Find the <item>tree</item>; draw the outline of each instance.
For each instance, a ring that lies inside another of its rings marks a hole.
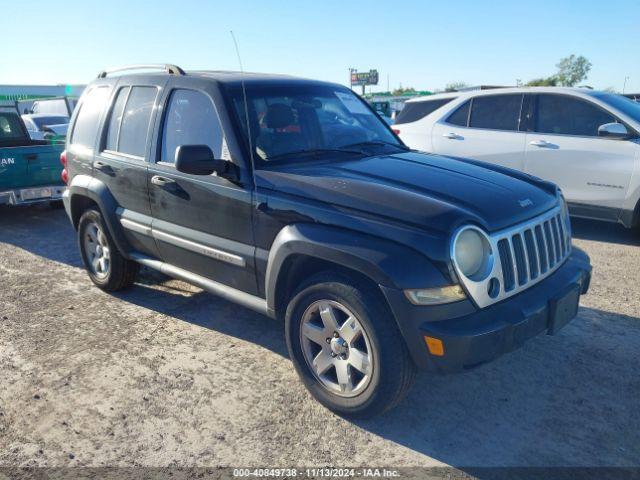
[[[573,86],[586,79],[591,68],[592,64],[583,56],[577,56],[573,54],[560,60],[560,62],[555,66],[558,68],[558,72],[555,76],[559,85],[564,86]]]
[[[452,82],[447,84],[445,88],[445,92],[452,92],[457,91],[463,88],[465,88],[469,86],[466,82],[459,81],[457,82]]]
[[[525,86],[556,86],[557,84],[557,80],[555,76],[550,76],[552,77],[534,79],[526,83]]]
[[[404,88],[401,85],[400,87],[394,90],[393,90],[392,94],[393,96],[412,95],[416,94],[416,90],[412,87],[408,87]]]
[[[577,56],[573,54],[568,57],[562,58],[556,66],[559,70],[556,74],[549,77],[542,77],[534,79],[526,83],[526,86],[573,86],[586,79],[591,68],[592,64],[583,56]]]

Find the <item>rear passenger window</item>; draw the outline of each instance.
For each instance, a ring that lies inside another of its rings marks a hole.
[[[586,101],[580,99],[562,95],[540,94],[537,98],[537,102],[535,126],[535,131],[541,133],[586,136],[598,136],[598,126],[616,121],[615,117],[594,105]]]
[[[130,89],[130,87],[126,87],[119,90],[111,112],[108,127],[105,149],[116,152],[118,149],[118,135],[124,109]]]
[[[447,123],[454,125],[466,127],[467,126],[470,106],[471,101],[467,101],[450,115],[447,120]]]
[[[146,148],[148,131],[154,103],[158,90],[154,87],[132,87],[122,117],[120,128],[117,151],[122,153],[139,157],[144,157]]]
[[[72,144],[80,145],[89,148],[93,148],[95,142],[100,116],[106,105],[109,92],[109,88],[105,86],[96,87],[87,92],[81,104],[69,142]]]
[[[204,93],[191,90],[179,89],[172,92],[169,102],[163,128],[161,162],[175,163],[175,150],[182,145],[208,145],[216,158],[221,158],[222,154],[223,134],[221,123],[211,99]]]
[[[446,99],[429,100],[416,102],[407,102],[402,110],[398,115],[394,124],[399,124],[413,122],[423,118],[456,98],[448,98]]]
[[[514,131],[518,130],[518,126],[522,101],[522,94],[515,94],[511,95],[502,95],[482,96],[476,97],[472,100],[471,113],[469,123],[469,127],[474,128]]]

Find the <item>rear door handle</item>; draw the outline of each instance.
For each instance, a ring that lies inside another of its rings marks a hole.
[[[550,148],[554,146],[553,144],[545,140],[535,140],[530,142],[530,145],[543,148]]]
[[[108,164],[100,161],[95,161],[94,164],[94,168],[103,172],[113,172],[113,168]]]
[[[26,160],[32,161],[37,159],[38,157],[38,155],[36,154],[29,154],[25,155]]]
[[[464,138],[463,137],[453,132],[449,132],[442,135],[444,138],[460,140]]]
[[[174,180],[164,177],[156,175],[151,178],[151,183],[157,186],[164,187],[162,188],[167,188],[167,187],[171,188],[176,186],[176,182]]]

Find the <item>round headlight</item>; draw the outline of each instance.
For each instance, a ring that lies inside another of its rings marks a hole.
[[[469,228],[461,232],[456,239],[454,247],[454,256],[457,267],[464,276],[473,280],[483,280],[490,272],[491,252],[491,248],[485,236],[481,234],[478,230]]]

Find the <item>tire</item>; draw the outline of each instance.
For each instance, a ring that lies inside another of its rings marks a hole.
[[[343,416],[353,418],[368,418],[381,413],[397,405],[409,390],[415,377],[416,369],[386,301],[375,287],[345,275],[322,273],[313,277],[303,284],[288,304],[285,316],[285,328],[288,351],[298,374],[306,387],[319,402],[329,409]],[[330,336],[332,323],[338,327],[338,336]],[[355,318],[355,322],[345,320]]]
[[[79,221],[78,232],[78,242],[82,259],[90,278],[94,284],[103,290],[111,292],[120,290],[131,286],[135,281],[139,268],[138,264],[123,257],[118,250],[105,224],[100,211],[93,209],[89,209],[83,213]]]

